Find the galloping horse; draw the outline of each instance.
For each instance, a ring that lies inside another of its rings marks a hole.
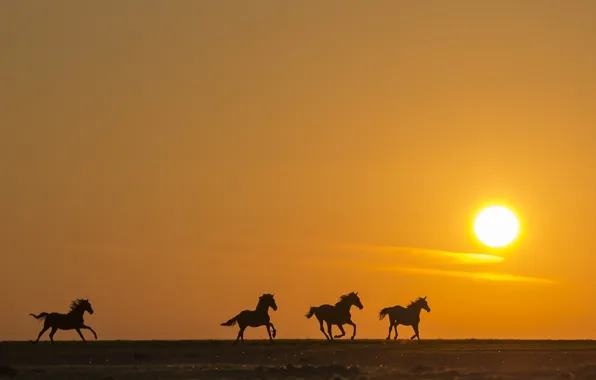
[[[276,331],[274,325],[270,322],[270,318],[268,312],[270,306],[274,311],[278,309],[273,294],[263,294],[260,298],[255,310],[247,310],[241,311],[238,315],[224,323],[221,323],[221,326],[232,326],[237,323],[240,329],[236,340],[233,344],[237,344],[240,339],[244,342],[244,331],[248,326],[253,327],[266,326],[269,337],[271,343],[273,343],[273,339],[276,335]]]
[[[420,296],[417,300],[412,302],[405,308],[401,306],[396,306],[385,308],[380,311],[379,318],[381,320],[387,315],[389,315],[389,320],[390,324],[389,329],[389,333],[386,339],[389,340],[391,335],[392,327],[395,331],[395,335],[394,339],[397,339],[398,335],[397,328],[398,325],[412,326],[415,333],[410,339],[418,338],[420,341],[419,332],[420,313],[422,308],[423,309],[430,313],[430,307],[429,307],[425,297],[421,298]]]
[[[97,335],[92,328],[84,324],[83,314],[86,310],[90,314],[94,313],[93,309],[90,303],[87,299],[79,299],[72,301],[69,314],[51,313],[42,312],[40,315],[29,314],[37,319],[44,319],[44,325],[37,338],[38,339],[32,343],[37,343],[41,337],[48,329],[52,329],[49,335],[52,345],[54,342],[53,337],[58,329],[67,330],[75,329],[85,344],[86,340],[80,330],[83,329],[89,329],[94,335],[95,339],[97,339]]]
[[[356,324],[351,320],[350,307],[355,306],[362,310],[363,306],[356,291],[351,293],[341,296],[339,301],[333,306],[328,304],[324,304],[317,307],[311,307],[305,317],[309,319],[314,315],[315,315],[320,325],[320,329],[328,340],[333,340],[333,338],[340,338],[346,335],[343,327],[344,323],[353,326],[353,334],[351,338],[353,340],[356,334]],[[337,325],[342,334],[334,337],[332,334],[332,325]],[[323,325],[323,321],[326,322],[328,334],[325,331]]]

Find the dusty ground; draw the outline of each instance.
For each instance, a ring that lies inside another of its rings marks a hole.
[[[452,341],[392,342],[363,340],[334,342],[297,340],[293,341],[280,340],[273,345],[260,341],[248,341],[244,345],[232,346],[230,341],[107,341],[91,342],[85,345],[79,342],[59,342],[53,346],[46,342],[35,345],[24,342],[0,342],[0,376],[28,379],[99,379],[103,380],[136,379],[350,379],[358,380],[379,379],[596,379],[596,341]]]

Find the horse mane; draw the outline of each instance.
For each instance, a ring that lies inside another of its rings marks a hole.
[[[344,302],[354,294],[355,293],[351,293],[347,294],[340,296],[340,300],[335,304],[337,305],[343,302]]]
[[[409,308],[418,304],[422,299],[420,296],[419,298],[414,301],[411,301],[408,305],[407,307]]]
[[[264,301],[268,299],[274,299],[274,295],[273,294],[265,293],[259,297],[258,305],[264,304],[263,303]]]
[[[71,311],[75,311],[76,310],[85,304],[89,303],[88,302],[88,300],[84,299],[76,299],[71,302],[70,309]]]

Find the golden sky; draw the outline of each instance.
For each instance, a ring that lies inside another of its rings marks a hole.
[[[71,298],[89,297],[97,313],[85,319],[103,339],[168,339],[235,338],[237,330],[218,326],[241,310],[255,307],[259,294],[274,292],[279,309],[271,314],[280,338],[322,338],[316,322],[303,316],[311,305],[336,302],[339,295],[358,290],[365,308],[352,313],[361,338],[385,338],[388,322],[378,320],[378,310],[426,295],[432,312],[422,314],[421,338],[596,338],[596,308],[593,304],[596,172],[596,45],[595,2],[535,0],[455,1],[175,0],[42,1],[24,0],[0,2],[0,258],[0,340],[34,339],[40,327],[28,312],[66,311]],[[472,218],[481,205],[505,201],[520,217],[524,234],[507,250],[488,250],[478,243],[471,234]],[[247,330],[246,338],[266,337],[265,328]],[[60,332],[57,337],[76,340],[75,332]],[[492,255],[478,261],[470,253]]]

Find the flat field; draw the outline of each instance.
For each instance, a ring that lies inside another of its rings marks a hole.
[[[384,379],[596,379],[596,341],[518,341],[488,340],[424,340],[420,342],[363,340],[330,342],[314,340],[280,340],[271,345],[265,341],[247,341],[234,347],[231,341],[92,341],[87,344],[79,342],[58,342],[52,345],[46,341],[34,346],[29,342],[0,342],[0,377],[13,377],[19,379],[87,379],[91,380],[152,379],[350,379],[357,380]]]

